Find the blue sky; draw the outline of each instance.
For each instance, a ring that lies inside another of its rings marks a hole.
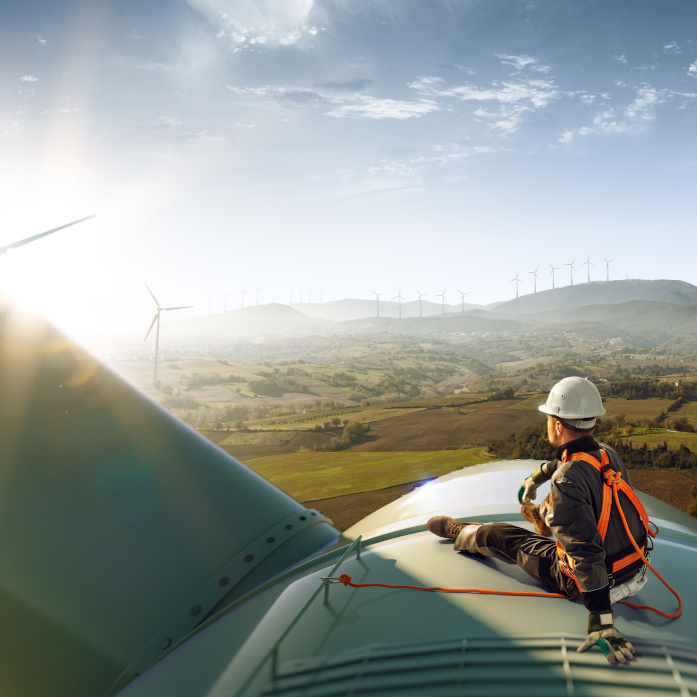
[[[692,254],[697,166],[697,4],[670,0],[585,1],[439,0],[178,0],[139,2],[128,0],[4,2],[0,11],[0,121],[1,245],[95,212],[99,218],[0,256],[0,288],[7,295],[41,311],[76,334],[85,327],[146,330],[154,308],[143,284],[148,283],[163,305],[195,305],[192,315],[252,304],[272,302],[307,299],[373,298],[372,291],[415,300],[417,289],[457,305],[463,290],[470,302],[483,304],[515,297],[514,276],[519,273],[521,294],[533,291],[533,270],[538,269],[537,290],[551,288],[551,264],[557,285],[570,283],[568,263],[575,261],[574,282],[604,279],[609,258],[611,278],[676,278],[697,284]]]

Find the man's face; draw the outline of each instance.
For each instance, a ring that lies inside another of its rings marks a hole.
[[[551,416],[547,415],[548,440],[552,446],[559,447],[562,443],[561,438],[561,434],[557,432],[559,430],[560,422],[559,422]]]

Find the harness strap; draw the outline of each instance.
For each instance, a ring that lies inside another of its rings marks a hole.
[[[574,453],[571,457],[575,460],[581,460],[591,465],[602,475],[604,483],[601,513],[597,524],[599,533],[604,543],[606,537],[613,504],[613,492],[616,487],[625,494],[636,510],[642,522],[647,536],[655,537],[655,533],[648,527],[648,516],[643,505],[631,487],[622,477],[621,472],[612,469],[607,452],[601,448],[601,457],[600,461],[587,453],[583,452]],[[609,571],[614,574],[638,561],[647,548],[643,544],[639,551],[632,552],[608,563]],[[569,558],[566,565],[561,565],[562,571],[569,576],[573,576],[573,560]],[[560,542],[556,541],[561,561],[562,555],[568,557]],[[570,458],[565,450],[561,460],[566,463]]]
[[[603,522],[604,532],[600,528],[604,517],[608,498],[610,499],[609,510],[613,502],[617,507],[625,532],[635,551],[612,563],[612,569],[613,573],[620,570],[641,559],[644,563],[673,595],[678,600],[678,609],[673,613],[665,613],[655,608],[648,606],[640,606],[625,600],[620,602],[636,609],[650,610],[666,618],[671,619],[677,618],[682,613],[682,601],[679,595],[652,566],[645,555],[646,545],[640,548],[630,530],[619,499],[619,491],[623,492],[634,506],[640,516],[648,537],[655,538],[657,530],[652,530],[649,526],[648,516],[643,505],[633,490],[622,477],[621,472],[612,470],[606,451],[601,449],[601,462],[586,453],[573,453],[573,459],[585,461],[597,469],[603,477],[604,482],[608,488],[604,490],[601,517],[598,523],[598,528],[604,540],[609,519],[609,512],[606,516],[608,520]],[[557,548],[560,560],[560,569],[577,583],[573,568],[573,560],[566,552],[557,539]],[[567,451],[563,451],[562,462],[567,462]]]

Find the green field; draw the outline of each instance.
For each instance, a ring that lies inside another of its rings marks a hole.
[[[636,400],[629,400],[621,398],[610,397],[604,401],[604,405],[607,411],[605,418],[614,418],[619,414],[624,414],[629,421],[639,421],[656,418],[660,412],[665,411],[672,400],[655,398]]]
[[[494,459],[486,453],[486,449],[481,447],[452,451],[394,452],[353,452],[347,451],[332,453],[298,453],[246,459],[244,464],[296,499],[306,501],[377,490],[404,483],[408,483],[439,476],[460,468],[490,461]]]
[[[297,434],[298,430],[286,430],[273,432],[263,431],[254,431],[248,432],[244,431],[231,433],[217,443],[221,446],[228,446],[232,447],[245,445],[276,446],[286,446]]]
[[[665,432],[630,436],[626,438],[636,448],[640,447],[645,442],[650,449],[667,442],[670,448],[674,450],[683,444],[694,452],[697,448],[697,433],[684,433],[667,431]]]

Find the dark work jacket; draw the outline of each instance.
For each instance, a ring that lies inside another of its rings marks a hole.
[[[607,452],[612,468],[620,472],[625,481],[631,485],[628,473],[619,455],[609,446],[597,443],[592,437],[585,437],[568,443],[558,449],[555,455],[559,460],[552,475],[550,502],[546,518],[553,532],[565,550],[574,561],[576,578],[583,595],[584,603],[589,610],[600,611],[610,608],[609,590],[612,582],[621,582],[633,576],[642,564],[641,560],[618,572],[616,579],[610,579],[608,572],[611,562],[635,551],[623,527],[620,515],[614,500],[605,542],[601,538],[597,525],[602,509],[603,494],[606,487],[603,477],[591,464],[573,458],[574,452],[584,452],[600,460],[600,448]],[[645,528],[637,511],[624,493],[620,492],[619,500],[630,529],[640,547],[645,544],[646,538]],[[567,451],[567,463],[561,462],[563,451]]]

